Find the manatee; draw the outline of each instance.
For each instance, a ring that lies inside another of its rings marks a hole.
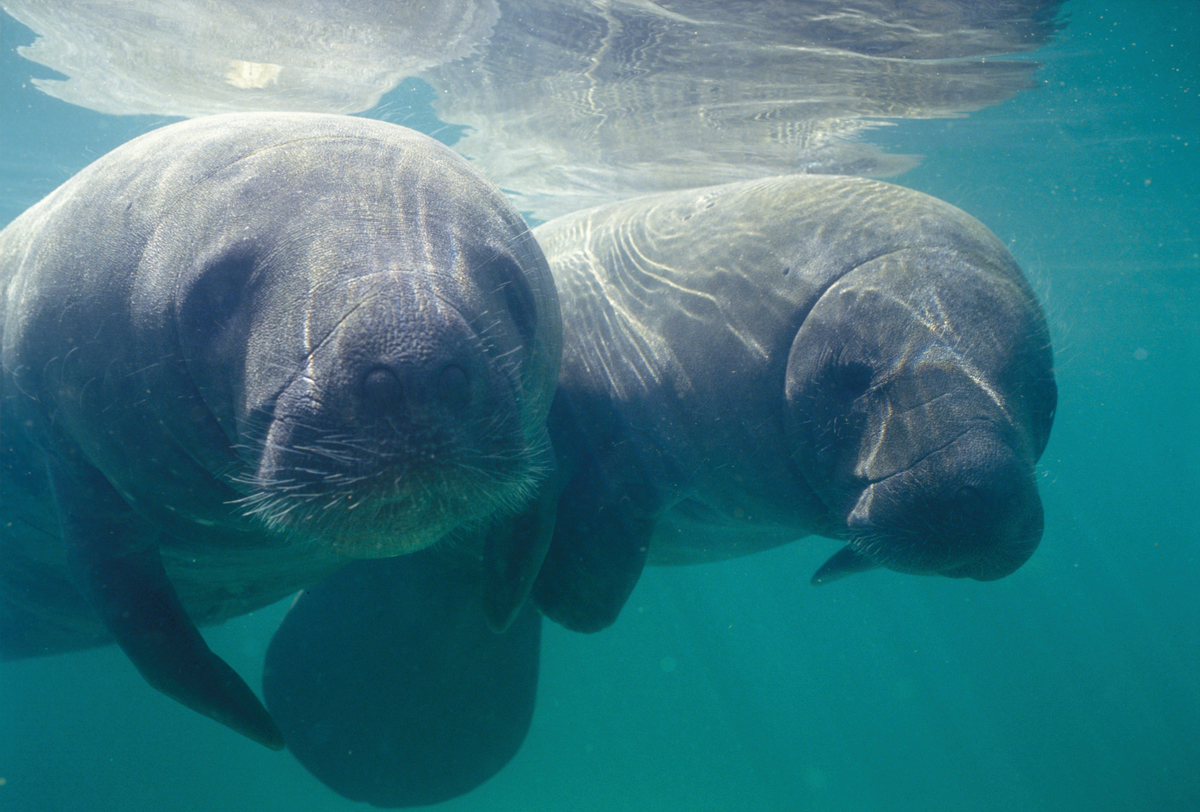
[[[151,686],[266,746],[283,746],[281,730],[246,683],[206,645],[197,628],[262,607],[327,577],[349,561],[415,553],[444,539],[472,569],[445,589],[468,589],[462,609],[502,628],[518,615],[549,539],[549,523],[526,516],[540,504],[530,500],[553,463],[546,422],[558,365],[561,327],[557,299],[544,257],[520,216],[497,189],[446,147],[403,127],[358,118],[304,114],[232,114],[172,125],[133,140],[93,163],[0,232],[0,296],[4,296],[0,558],[0,654],[11,659],[118,642]],[[543,529],[521,534],[488,532],[493,524]],[[452,629],[456,615],[433,619]]]
[[[531,515],[555,521],[550,548],[534,583],[531,601],[540,612],[572,630],[595,631],[613,623],[646,563],[668,565],[729,559],[816,534],[845,543],[811,579],[818,584],[879,566],[908,573],[991,580],[1011,573],[1031,555],[1042,535],[1043,517],[1033,472],[1051,429],[1057,395],[1047,325],[1033,293],[1010,253],[983,225],[947,203],[907,189],[865,179],[805,175],[780,177],[640,198],[563,217],[535,228],[558,287],[563,317],[563,361],[548,423],[558,462],[537,498],[557,505]],[[324,749],[313,770],[349,797],[383,806],[411,806],[445,799],[478,784],[509,748],[481,746],[480,738],[521,728],[512,707],[524,712],[533,670],[526,615],[508,629],[514,641],[482,632],[481,609],[464,621],[450,654],[424,630],[393,621],[366,625],[339,615],[338,606],[366,606],[374,617],[401,617],[435,564],[412,555],[387,562],[393,575],[374,579],[348,569],[306,591],[280,627],[267,658],[281,673],[301,673],[290,660],[329,662],[353,640],[355,669],[323,670],[324,681],[290,684],[291,701],[312,707],[323,736],[344,746]],[[542,532],[528,520],[491,527],[492,545],[517,548]],[[413,787],[412,758],[441,775],[436,799]],[[391,695],[403,697],[405,727],[378,711]],[[478,760],[430,763],[417,743],[435,741],[434,751]],[[314,633],[306,603],[334,624]],[[377,644],[376,627],[402,630],[387,646]],[[276,644],[291,638],[293,621],[309,650]]]
[[[636,199],[559,218],[534,230],[550,263],[564,308],[564,355],[550,422],[564,485],[553,540],[532,593],[543,613],[571,629],[596,630],[613,622],[645,564],[679,564],[731,558],[815,534],[846,543],[811,579],[820,584],[879,566],[907,573],[992,580],[1008,575],[1026,561],[1040,541],[1044,518],[1033,469],[1048,440],[1057,399],[1050,342],[1043,312],[1010,252],[981,223],[944,202],[898,186],[851,177],[787,176]]]

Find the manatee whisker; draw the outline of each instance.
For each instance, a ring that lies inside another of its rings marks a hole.
[[[543,441],[538,447],[470,454],[465,458],[447,452],[447,462],[435,465],[419,476],[405,464],[398,475],[391,461],[403,458],[367,445],[359,455],[350,454],[349,444],[327,438],[289,449],[289,457],[306,456],[313,462],[306,465],[288,464],[291,476],[278,482],[255,473],[234,478],[254,492],[233,502],[248,516],[254,517],[276,531],[291,526],[304,526],[308,532],[344,532],[353,527],[372,534],[407,533],[424,524],[435,528],[448,520],[419,520],[419,516],[454,516],[456,524],[491,512],[516,510],[532,496],[534,484],[544,475],[548,449]],[[506,422],[491,416],[482,433],[484,437],[501,434]],[[334,469],[314,464],[318,459],[333,464]],[[359,470],[346,470],[343,465],[353,465]],[[369,466],[361,457],[365,455],[372,461]],[[430,458],[442,456],[434,451]]]
[[[516,354],[522,351],[523,348],[519,347],[515,347],[495,356],[494,360],[499,361],[506,361],[509,356]]]

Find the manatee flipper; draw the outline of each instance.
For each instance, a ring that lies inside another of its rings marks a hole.
[[[851,546],[847,545],[832,556],[815,572],[811,579],[813,586],[831,582],[847,576],[875,569],[880,565],[855,551]]]
[[[514,756],[529,728],[536,694],[541,622],[537,610],[527,602],[504,633],[492,632],[482,608],[478,570],[461,566],[437,546],[405,556],[353,562],[299,596],[269,644],[264,671],[264,697],[297,759],[320,780],[345,797],[386,808],[434,804],[468,792],[495,774]]]
[[[543,485],[537,498],[520,514],[497,521],[487,535],[483,561],[483,606],[486,618],[493,631],[502,632],[509,627],[528,598],[550,546],[554,528],[561,485],[557,477],[552,474]]]
[[[211,651],[187,614],[165,572],[154,533],[141,533],[104,507],[121,499],[105,478],[91,466],[70,466],[53,457],[47,459],[70,569],[76,585],[148,684],[184,705],[271,749],[283,749],[283,735],[253,691],[228,664]]]
[[[644,491],[609,481],[590,459],[575,471],[558,502],[558,517],[552,541],[533,589],[533,598],[546,616],[573,631],[592,632],[605,628],[613,623],[636,585],[645,563],[655,520],[648,505],[654,498]]]

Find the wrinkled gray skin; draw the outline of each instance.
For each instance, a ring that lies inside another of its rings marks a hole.
[[[818,583],[879,566],[902,572],[989,580],[1006,576],[1028,559],[1041,538],[1043,519],[1033,469],[1048,440],[1056,401],[1049,336],[1042,311],[1009,252],[984,226],[948,204],[897,186],[856,178],[791,176],[642,198],[559,218],[534,230],[550,262],[563,304],[565,352],[550,426],[566,483],[552,545],[533,592],[543,612],[572,629],[595,630],[613,622],[645,563],[673,564],[727,559],[817,533],[847,543],[812,579]]]
[[[549,465],[545,423],[561,342],[557,301],[544,259],[520,217],[495,188],[447,148],[402,127],[352,117],[239,113],[173,125],[132,141],[92,164],[0,233],[3,305],[2,523],[0,534],[0,654],[16,658],[118,641],[154,687],[264,744],[281,747],[280,732],[248,687],[205,645],[195,628],[264,606],[335,571],[346,559],[388,556],[420,549],[453,532],[513,521]],[[532,544],[465,551],[467,561],[486,556],[480,602],[498,628],[520,608],[545,546]]]

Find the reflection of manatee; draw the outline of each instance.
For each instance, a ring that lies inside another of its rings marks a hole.
[[[813,577],[818,583],[877,566],[908,572],[993,580],[1019,568],[1040,541],[1043,515],[1032,468],[1048,440],[1056,397],[1047,327],[1032,293],[1008,251],[981,224],[947,204],[908,190],[863,179],[793,176],[647,197],[568,216],[537,228],[563,302],[564,358],[549,424],[558,458],[556,527],[532,594],[540,611],[575,630],[601,629],[616,617],[647,562],[667,564],[728,559],[816,533],[847,542]],[[288,704],[310,714],[309,768],[347,796],[390,807],[428,803],[467,790],[499,767],[523,737],[536,667],[536,639],[524,612],[501,638],[483,633],[483,622],[439,598],[419,625],[399,619],[436,564],[426,554],[388,560],[389,576],[367,574],[368,561],[354,565],[302,594],[272,642],[266,676],[284,672]],[[424,737],[463,759],[431,763],[419,743]],[[367,607],[372,623],[340,611],[346,605]],[[336,659],[349,649],[351,666]]]
[[[0,655],[19,658],[117,641],[153,686],[262,743],[280,746],[280,733],[251,690],[205,645],[194,625],[219,621],[270,603],[331,573],[347,559],[393,555],[426,547],[453,531],[509,522],[533,491],[549,458],[545,423],[560,349],[557,302],[544,258],[520,217],[493,187],[452,151],[408,129],[363,119],[299,114],[234,114],[175,125],[136,139],[97,161],[0,232],[4,329],[0,555]],[[478,599],[502,625],[526,597],[507,580],[480,578],[479,556],[497,573],[535,572],[545,547],[471,550],[465,537],[456,554],[474,562]]]
[[[401,80],[431,66],[466,55],[486,37],[498,14],[494,0],[338,0],[310,4],[286,0],[95,0],[7,0],[4,9],[40,36],[34,44],[20,49],[20,54],[66,75],[67,80],[34,80],[38,87],[56,98],[105,113],[192,116],[238,110],[279,110],[348,113],[368,109]]]
[[[890,155],[854,139],[881,119],[952,117],[997,103],[1032,85],[1037,63],[983,57],[1034,50],[1049,41],[1060,0],[1036,0],[999,4],[946,0],[872,0],[848,10],[842,0],[673,0],[597,3],[586,0],[500,0],[501,16],[487,44],[471,57],[432,69],[424,75],[440,91],[435,106],[442,120],[471,128],[455,146],[504,189],[514,191],[519,208],[546,218],[622,197],[788,173],[890,175],[911,167],[911,157]]]
[[[863,0],[848,7],[839,0],[431,0],[336,0],[314,3],[189,0],[12,0],[5,8],[43,37],[20,53],[66,74],[67,81],[35,79],[37,86],[61,99],[104,112],[193,116],[230,110],[273,109],[349,112],[367,109],[404,76],[420,75],[437,89],[435,107],[442,120],[467,130],[455,147],[539,219],[634,195],[790,173],[890,176],[914,166],[914,156],[890,155],[859,138],[888,119],[958,116],[1001,101],[1033,85],[1036,62],[996,59],[995,55],[1039,49],[1054,34],[1060,0],[1013,0],[1001,4],[961,0]]]

